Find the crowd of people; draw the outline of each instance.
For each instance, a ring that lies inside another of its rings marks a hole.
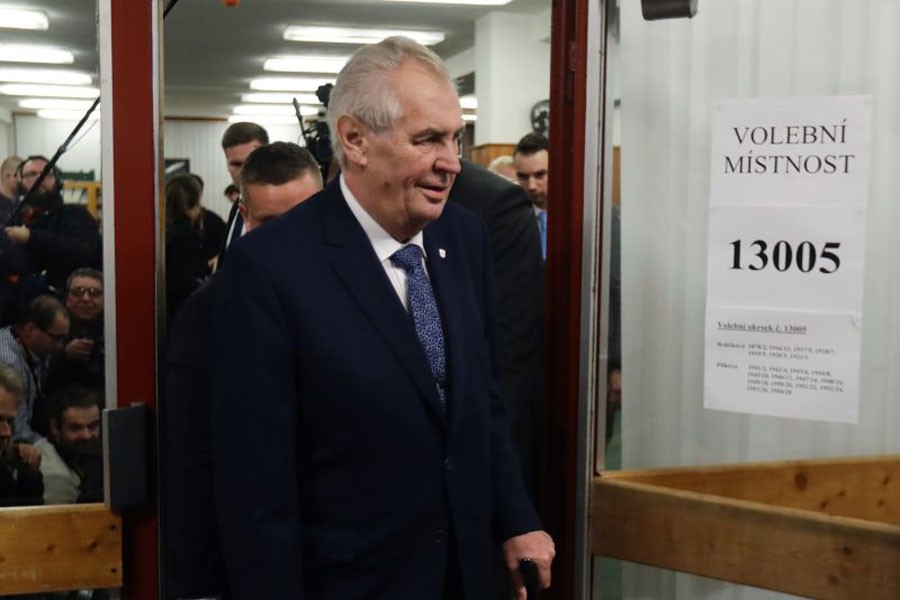
[[[43,156],[9,157],[0,164],[0,383],[0,505],[13,506],[103,501],[100,413],[104,405],[103,275],[101,271],[101,235],[99,225],[83,205],[64,203],[62,174]]]
[[[445,66],[433,52],[405,38],[392,38],[358,51],[338,78],[327,114],[336,164],[324,166],[297,144],[271,141],[257,123],[234,123],[225,130],[221,144],[232,183],[224,193],[234,202],[226,223],[203,207],[203,179],[191,172],[170,176],[165,185],[165,267],[168,334],[161,390],[166,528],[165,555],[170,597],[366,597],[380,590],[381,597],[478,598],[524,592],[521,564],[534,564],[542,586],[549,586],[554,547],[536,511],[543,404],[543,271],[546,258],[547,144],[539,135],[527,134],[512,155],[491,166],[501,177],[458,157],[462,110]],[[0,502],[7,505],[101,501],[100,412],[104,405],[103,281],[98,225],[82,206],[63,204],[61,174],[40,156],[0,164],[0,276]]]
[[[225,130],[221,146],[234,185],[224,192],[234,197],[215,273],[206,275],[196,234],[197,192],[186,176],[167,185],[167,204],[173,207],[166,250],[182,249],[180,287],[170,287],[170,325],[163,384],[166,539],[164,544],[169,598],[364,597],[492,598],[525,593],[520,564],[533,563],[542,586],[549,585],[554,543],[541,527],[537,511],[542,406],[543,284],[547,164],[546,141],[528,135],[508,162],[511,182],[457,156],[462,111],[443,64],[431,51],[403,38],[393,38],[358,51],[339,76],[326,111],[336,164],[320,165],[307,150],[286,142],[272,142],[258,123],[234,123]]]

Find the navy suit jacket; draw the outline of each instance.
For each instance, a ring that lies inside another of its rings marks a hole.
[[[228,597],[224,567],[218,540],[212,479],[209,362],[213,352],[212,339],[213,314],[220,276],[215,274],[186,300],[170,328],[165,363],[164,399],[159,411],[165,420],[165,509],[167,598]]]
[[[484,598],[490,594],[492,556],[498,542],[541,526],[525,493],[509,434],[494,361],[490,254],[484,227],[474,215],[450,203],[424,233],[428,269],[443,321],[449,378],[447,410],[445,414],[411,319],[393,289],[364,232],[351,213],[336,182],[318,195],[236,242],[230,250],[217,300],[215,323],[242,324],[216,328],[213,367],[213,463],[221,541],[232,590],[236,598],[442,598],[449,549],[456,549],[466,599]]]

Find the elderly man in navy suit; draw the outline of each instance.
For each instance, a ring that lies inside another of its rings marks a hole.
[[[320,193],[267,226],[265,235],[246,235],[231,248],[216,306],[215,321],[239,326],[216,327],[213,364],[213,461],[221,542],[232,590],[236,598],[307,598],[474,599],[490,597],[492,549],[501,545],[519,598],[526,596],[516,568],[522,558],[535,562],[543,585],[548,587],[554,548],[525,493],[497,380],[489,248],[484,227],[476,216],[446,201],[460,166],[457,154],[462,122],[458,98],[443,63],[433,52],[405,38],[391,38],[357,51],[339,75],[329,105],[329,123],[342,169],[341,177]]]

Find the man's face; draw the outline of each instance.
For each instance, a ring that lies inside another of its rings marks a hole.
[[[40,357],[47,356],[52,352],[63,347],[64,342],[69,330],[70,323],[69,318],[65,315],[59,312],[49,327],[42,329],[33,323],[27,324],[31,329],[31,333],[28,346],[31,352]]]
[[[66,306],[73,318],[81,322],[93,322],[103,312],[103,287],[102,282],[89,277],[80,276],[73,278],[66,296]]]
[[[260,184],[248,184],[244,186],[244,201],[239,207],[245,223],[245,231],[249,231],[268,220],[278,217],[293,207],[309,198],[321,189],[319,182],[313,175],[304,174],[298,178],[281,185]]]
[[[15,396],[10,392],[0,386],[0,453],[6,449],[11,443],[14,432],[14,427],[18,404]]]
[[[418,233],[429,223],[440,217],[456,175],[460,172],[458,141],[463,125],[458,95],[451,85],[413,61],[408,61],[391,75],[401,107],[401,116],[390,131],[378,134],[361,124],[361,152],[347,159],[359,167],[359,201],[371,216],[396,239],[403,241]]]
[[[253,150],[262,144],[258,139],[250,142],[229,147],[224,150],[227,163],[227,168],[235,185],[240,185],[239,175],[241,167],[246,159]]]
[[[547,200],[548,154],[547,150],[541,150],[531,155],[516,154],[513,159],[516,172],[516,178],[520,185],[527,190],[533,202],[538,208],[546,209]]]
[[[50,427],[54,443],[66,449],[73,449],[77,450],[89,448],[99,439],[100,425],[100,412],[97,406],[89,407],[72,407],[65,410],[61,417],[61,423],[57,423],[56,419],[51,420]]]
[[[47,161],[40,159],[32,159],[24,163],[21,173],[21,182],[25,188],[26,192],[30,190],[47,163]],[[40,188],[39,192],[43,194],[52,191],[56,186],[56,178],[52,169],[43,181]]]

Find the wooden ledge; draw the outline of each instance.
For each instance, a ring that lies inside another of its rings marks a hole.
[[[788,593],[823,598],[900,598],[900,489],[900,458],[893,456],[863,458],[767,463],[637,471],[605,472],[593,482],[592,550],[596,554]]]
[[[0,595],[84,589],[122,587],[122,538],[121,519],[102,504],[7,508],[0,511]]]

